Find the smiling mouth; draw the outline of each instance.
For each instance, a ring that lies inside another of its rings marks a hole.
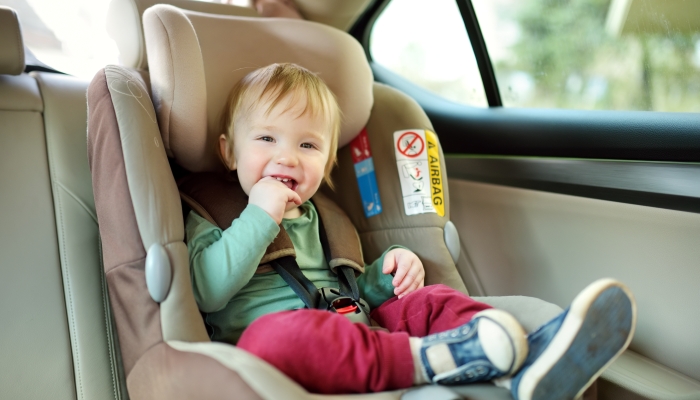
[[[289,189],[294,190],[298,187],[298,183],[293,179],[292,178],[288,178],[274,177],[280,182],[281,182],[286,185]]]

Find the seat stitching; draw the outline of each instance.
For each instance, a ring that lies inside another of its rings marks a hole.
[[[106,282],[103,271],[101,271],[101,285],[103,296],[103,309],[105,317],[105,324],[109,357],[110,359],[110,368],[112,377],[112,381],[115,399],[120,399],[119,389],[117,384],[117,380],[115,374],[115,359],[112,357],[115,350],[113,345],[114,339],[111,329],[110,311],[108,305],[108,299],[106,287]],[[102,268],[102,260],[101,239],[99,242],[100,265]]]
[[[76,378],[80,393],[80,398],[85,399],[83,387],[81,367],[77,341],[77,334],[75,322],[75,311],[72,296],[72,289],[69,277],[67,271],[68,266],[67,253],[65,242],[65,229],[62,205],[60,195],[53,185],[54,196],[58,211],[61,233],[59,244],[61,249],[60,254],[63,261],[61,268],[63,277],[63,281],[68,293],[68,303],[70,307],[70,322],[69,327],[72,334],[71,336],[72,352],[76,360],[74,364],[76,371]],[[50,167],[50,172],[52,176],[51,182],[57,184],[55,166],[50,155],[48,143],[47,144],[47,154]],[[45,133],[47,142],[51,142],[51,135],[47,135],[45,129]]]
[[[131,260],[123,262],[111,268],[110,269],[110,270],[105,272],[105,274],[109,275],[113,270],[138,261],[145,260],[147,253],[147,251],[143,252],[146,253],[144,256]],[[176,240],[161,244],[164,248],[172,244],[174,244],[185,243],[181,240]]]
[[[88,206],[76,195],[64,185],[61,182],[57,181],[55,183],[61,188],[81,206],[91,217],[97,225],[97,218],[96,216]]]
[[[168,53],[170,60],[170,69],[172,72],[173,82],[176,82],[174,63],[172,45],[171,47],[170,33],[160,14],[154,13],[157,17],[166,33],[165,37],[166,37],[168,43],[166,47],[169,50]],[[174,99],[175,85],[172,85],[170,96],[171,102],[168,108],[168,117],[167,115],[168,125],[167,129],[168,131],[168,143],[170,146],[170,130],[172,125],[172,121],[173,109],[175,101]]]

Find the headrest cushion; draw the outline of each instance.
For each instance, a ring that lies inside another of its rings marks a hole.
[[[144,12],[144,32],[147,46],[153,96],[161,132],[166,150],[181,165],[191,171],[215,170],[221,167],[214,150],[222,111],[231,88],[244,76],[255,69],[274,63],[292,62],[318,73],[337,97],[343,116],[339,148],[353,139],[367,122],[372,105],[372,74],[362,48],[356,40],[342,31],[320,24],[301,20],[249,18],[213,15],[182,10],[168,5],[157,5]]]
[[[111,0],[107,16],[107,31],[114,40],[120,52],[120,64],[130,68],[147,69],[148,67],[141,17],[146,9],[156,4],[169,4],[182,9],[213,14],[252,17],[258,16],[257,12],[252,8],[203,1],[187,0]],[[371,0],[295,0],[296,5],[307,20],[323,23],[346,31],[354,23]]]
[[[0,74],[15,75],[19,75],[24,71],[25,65],[24,47],[19,20],[17,15],[13,9],[6,7],[0,6]]]
[[[167,3],[183,9],[222,15],[257,16],[257,12],[251,8],[202,1],[186,0],[111,0],[107,16],[107,31],[114,40],[120,52],[120,64],[130,68],[143,69],[148,69],[145,45],[143,36],[142,21],[141,17],[146,9],[156,4]]]

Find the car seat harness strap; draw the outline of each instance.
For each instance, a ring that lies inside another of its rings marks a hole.
[[[338,288],[322,287],[318,288],[304,275],[296,261],[296,253],[292,242],[282,225],[278,235],[268,247],[259,265],[269,264],[285,281],[306,306],[311,309],[321,309],[343,314],[354,322],[360,322],[370,325],[369,306],[360,296],[356,275],[364,272],[364,265],[359,237],[349,218],[333,201],[318,193],[311,199],[319,215],[319,234],[326,262],[338,278]],[[194,211],[218,227],[228,227],[243,211],[248,204],[247,197],[234,175],[208,172],[190,174],[177,181],[181,199]],[[326,226],[332,228],[326,231]]]

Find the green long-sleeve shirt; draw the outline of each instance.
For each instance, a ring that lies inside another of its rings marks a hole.
[[[191,269],[191,276],[195,298],[201,311],[207,313],[206,321],[213,329],[212,339],[235,343],[245,328],[258,317],[272,312],[303,308],[304,304],[281,277],[275,272],[254,274],[267,248],[279,232],[279,227],[265,211],[254,205],[248,205],[238,218],[225,230],[220,229],[194,212],[189,213],[186,223],[186,233]],[[337,277],[330,269],[325,259],[320,241],[318,225],[318,213],[310,201],[299,206],[303,214],[298,218],[282,220],[282,225],[290,236],[295,248],[297,261],[305,276],[318,287],[338,287]],[[392,276],[382,274],[383,255],[365,268],[365,272],[357,279],[361,295],[373,309],[393,296]],[[392,246],[388,250],[399,246]]]

